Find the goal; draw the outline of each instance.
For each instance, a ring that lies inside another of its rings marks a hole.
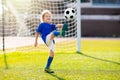
[[[76,51],[80,52],[80,41],[81,37],[80,26],[81,26],[80,21],[80,0],[5,0],[4,9],[4,16],[3,18],[2,13],[0,15],[0,38],[3,38],[2,37],[2,25],[3,27],[2,21],[4,17],[4,31],[6,32],[4,33],[5,37],[5,49],[9,51],[40,51],[44,52],[48,50],[47,49],[46,44],[45,46],[43,42],[40,37],[39,40],[39,45],[37,48],[33,47],[34,43],[34,37],[36,29],[38,25],[41,21],[40,20],[40,15],[43,10],[47,10],[46,9],[51,11],[53,15],[52,16],[52,22],[55,24],[67,22],[69,27],[66,33],[65,37],[60,37],[59,35],[56,39],[55,37],[55,51],[61,52],[65,52]],[[64,10],[68,8],[74,8],[77,16],[75,19],[71,20],[66,20],[64,16]],[[2,49],[2,41],[0,41],[0,49]],[[0,39],[1,40],[3,39]]]

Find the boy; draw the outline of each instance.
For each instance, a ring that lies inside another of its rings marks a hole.
[[[49,49],[50,52],[47,63],[45,68],[45,72],[52,73],[54,73],[54,71],[50,69],[50,66],[54,57],[54,38],[59,35],[63,36],[64,37],[65,36],[65,32],[67,28],[68,25],[66,24],[56,24],[56,25],[51,23],[52,21],[52,15],[50,11],[48,10],[46,10],[42,12],[41,17],[41,22],[36,30],[35,39],[34,47],[35,45],[35,48],[38,44],[37,39],[38,41],[39,34],[40,34],[42,39]],[[60,28],[61,30],[62,31],[58,31],[57,28]]]

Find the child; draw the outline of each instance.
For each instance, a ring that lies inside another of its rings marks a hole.
[[[50,66],[54,57],[54,38],[59,35],[63,36],[64,37],[65,36],[65,32],[67,28],[68,25],[66,24],[56,24],[56,25],[51,23],[52,21],[52,15],[50,11],[48,10],[46,10],[42,12],[41,17],[41,22],[36,30],[35,39],[34,47],[35,45],[35,48],[38,44],[37,39],[38,41],[39,34],[40,34],[42,39],[46,45],[49,49],[50,53],[49,54],[48,60],[45,68],[45,72],[52,73],[54,73],[54,71],[50,69]],[[61,30],[62,31],[58,31],[57,28],[60,28]]]

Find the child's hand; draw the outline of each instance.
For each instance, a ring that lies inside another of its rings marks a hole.
[[[34,47],[37,47],[38,43],[37,41],[38,39],[39,33],[36,33],[35,36],[35,40]]]
[[[37,47],[38,44],[35,40],[34,47]]]

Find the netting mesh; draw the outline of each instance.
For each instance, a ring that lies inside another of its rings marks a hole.
[[[5,46],[7,49],[13,49],[19,51],[21,51],[34,50],[34,46],[33,48],[34,42],[34,37],[36,29],[38,25],[41,21],[40,20],[40,15],[42,11],[46,9],[51,11],[53,16],[52,15],[52,20],[54,24],[62,23],[67,22],[69,26],[67,31],[66,32],[65,38],[59,36],[58,38],[55,38],[56,43],[55,47],[55,51],[74,51],[76,50],[76,46],[77,28],[77,21],[76,19],[67,21],[66,20],[64,16],[64,13],[65,9],[73,7],[76,11],[76,0],[6,0],[4,7],[4,16],[3,18],[1,14],[0,23],[0,35],[2,38],[2,18],[6,19],[5,20],[4,22],[5,32],[5,36],[7,40],[4,42],[6,43]],[[46,45],[44,45],[42,40],[40,38],[39,43],[40,51],[45,51],[47,50]],[[1,42],[0,44],[2,44],[2,40]],[[11,45],[8,44],[12,43],[11,44]]]

